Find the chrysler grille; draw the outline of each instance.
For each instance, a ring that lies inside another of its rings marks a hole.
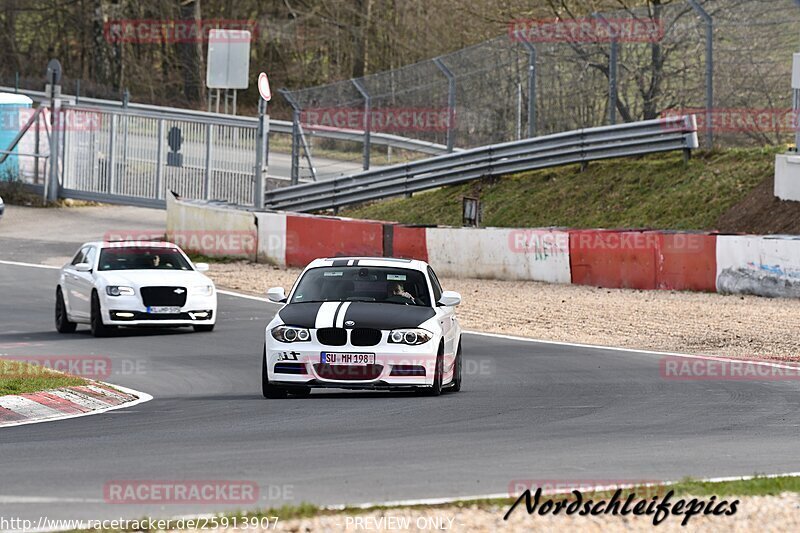
[[[187,295],[187,291],[185,287],[169,286],[153,286],[151,287],[142,287],[140,290],[144,305],[148,307],[153,306],[172,306],[183,307],[186,301]]]

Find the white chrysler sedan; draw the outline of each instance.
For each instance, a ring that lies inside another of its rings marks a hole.
[[[151,241],[121,241],[117,242],[90,242],[82,245],[70,262],[61,268],[56,292],[55,319],[56,330],[63,333],[75,332],[77,324],[89,324],[93,336],[104,336],[118,326],[174,327],[181,326],[193,326],[196,331],[212,331],[216,322],[217,296],[213,282],[200,272],[208,270],[208,264],[202,263],[194,264],[178,246],[169,242]]]
[[[461,387],[462,361],[461,330],[454,312],[461,299],[459,293],[443,290],[432,268],[423,261],[386,258],[330,258],[315,260],[306,267],[288,296],[280,286],[268,290],[268,297],[272,302],[285,303],[266,328],[264,353],[262,359],[262,392],[266,398],[281,398],[287,395],[307,396],[315,386],[351,389],[410,389],[437,397],[445,389],[458,392]]]

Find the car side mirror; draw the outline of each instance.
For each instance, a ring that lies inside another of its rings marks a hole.
[[[87,263],[79,263],[75,265],[75,270],[79,272],[91,272],[92,268],[91,264]]]
[[[274,303],[284,303],[288,300],[282,287],[273,287],[268,289],[267,296],[268,300]]]
[[[446,306],[450,307],[459,305],[461,302],[461,296],[458,292],[452,291],[444,291],[441,296],[437,303],[442,306]]]
[[[196,263],[195,266],[195,270],[198,272],[205,272],[209,270],[209,264],[207,263]]]

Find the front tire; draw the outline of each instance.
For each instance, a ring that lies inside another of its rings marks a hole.
[[[56,293],[55,316],[55,324],[56,330],[60,333],[71,333],[76,330],[77,324],[69,320],[66,307],[61,288],[58,286]]]
[[[264,352],[262,356],[262,393],[265,398],[270,399],[279,399],[286,398],[287,394],[286,389],[276,386],[269,381],[266,358],[266,348],[264,348]]]
[[[443,358],[443,347],[440,347],[437,357],[436,362],[433,385],[430,387],[422,390],[424,395],[433,397],[440,396],[442,392],[442,385],[444,365]]]
[[[99,298],[96,292],[92,292],[91,305],[90,326],[91,332],[94,337],[105,337],[109,335],[112,328],[104,324],[102,320],[102,316]]]
[[[453,380],[450,389],[451,392],[458,392],[461,390],[462,380],[462,346],[460,338],[459,341],[459,345],[457,350],[455,363],[454,374]]]
[[[210,332],[214,330],[215,324],[203,324],[201,325],[193,325],[193,328],[195,332]]]

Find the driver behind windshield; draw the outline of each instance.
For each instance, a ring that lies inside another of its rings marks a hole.
[[[387,302],[393,302],[406,304],[407,303],[416,304],[414,297],[410,293],[406,291],[402,283],[391,283],[389,286],[389,295],[386,299]]]

